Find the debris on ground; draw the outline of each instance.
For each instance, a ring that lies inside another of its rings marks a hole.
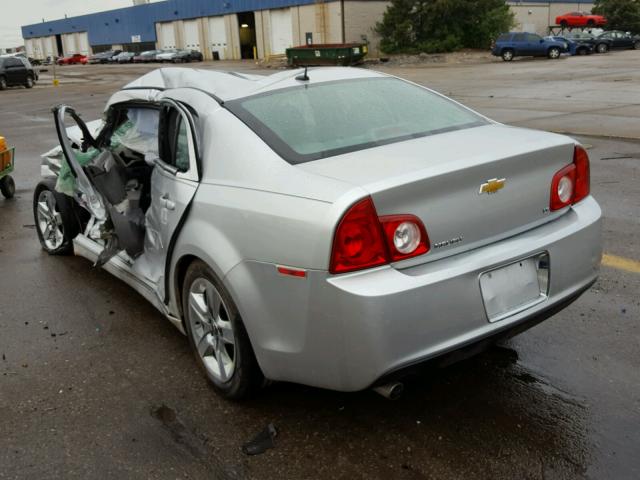
[[[257,434],[255,438],[242,446],[242,451],[248,455],[256,455],[264,453],[267,450],[275,447],[274,439],[277,435],[277,431],[274,425],[270,422],[264,430]]]

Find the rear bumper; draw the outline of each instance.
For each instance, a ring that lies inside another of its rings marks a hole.
[[[557,220],[508,239],[461,254],[402,270],[390,266],[333,277],[326,272],[310,271],[305,279],[278,275],[273,263],[243,262],[231,271],[225,281],[237,302],[261,368],[268,378],[345,391],[361,390],[408,367],[461,349],[473,344],[527,328],[560,310],[586,290],[597,278],[601,256],[601,210],[594,198],[588,197]],[[479,285],[479,277],[483,272],[541,252],[548,252],[550,261],[549,293],[545,300],[525,310],[493,323],[488,322]]]

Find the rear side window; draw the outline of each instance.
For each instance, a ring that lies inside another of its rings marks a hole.
[[[489,123],[477,114],[445,98],[418,86],[395,78],[368,78],[322,83],[289,88],[232,101],[226,103],[227,108],[242,120],[281,156],[290,163],[299,163],[434,134],[482,125]]]
[[[161,141],[163,145],[161,156],[164,163],[177,167],[178,171],[185,172],[189,170],[190,164],[189,149],[188,130],[183,118],[179,111],[174,108],[169,108],[166,114],[165,119],[166,124],[161,129]]]
[[[501,34],[497,39],[498,42],[504,42],[509,41],[509,40],[511,36],[510,34]]]
[[[515,34],[513,38],[513,41],[520,42],[525,41],[525,34],[523,33],[519,33],[521,34]]]

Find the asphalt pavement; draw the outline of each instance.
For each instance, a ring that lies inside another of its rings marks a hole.
[[[53,88],[49,71],[33,91],[20,88],[0,92],[0,132],[16,149],[16,199],[0,201],[0,479],[99,478],[347,479],[368,478],[424,479],[429,478],[601,478],[634,479],[640,477],[640,178],[640,132],[640,52],[621,52],[603,56],[446,66],[378,67],[449,94],[492,118],[517,125],[584,134],[578,139],[588,146],[592,162],[592,192],[604,210],[605,263],[598,282],[573,305],[533,329],[481,355],[409,382],[401,400],[389,401],[371,391],[347,394],[288,384],[273,384],[251,401],[237,404],[218,399],[198,370],[186,340],[154,308],[123,283],[79,257],[49,257],[39,248],[32,212],[32,191],[39,179],[40,155],[57,143],[50,108],[57,103],[70,103],[88,120],[98,118],[109,95],[126,82],[155,66],[82,66],[61,68],[61,85]],[[278,429],[274,448],[256,457],[245,456],[240,447],[271,423]],[[251,63],[217,63],[202,67],[260,71]]]

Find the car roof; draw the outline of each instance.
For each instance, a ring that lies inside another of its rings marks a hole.
[[[305,69],[300,69],[283,71],[268,76],[224,71],[206,70],[186,68],[162,68],[154,70],[142,76],[125,86],[123,90],[141,89],[162,90],[181,88],[193,88],[207,93],[222,101],[227,101],[270,91],[307,84],[323,83],[333,81],[366,78],[387,77],[388,75],[378,72],[359,68],[341,67],[318,67],[308,69],[309,80],[305,82],[296,79]]]

